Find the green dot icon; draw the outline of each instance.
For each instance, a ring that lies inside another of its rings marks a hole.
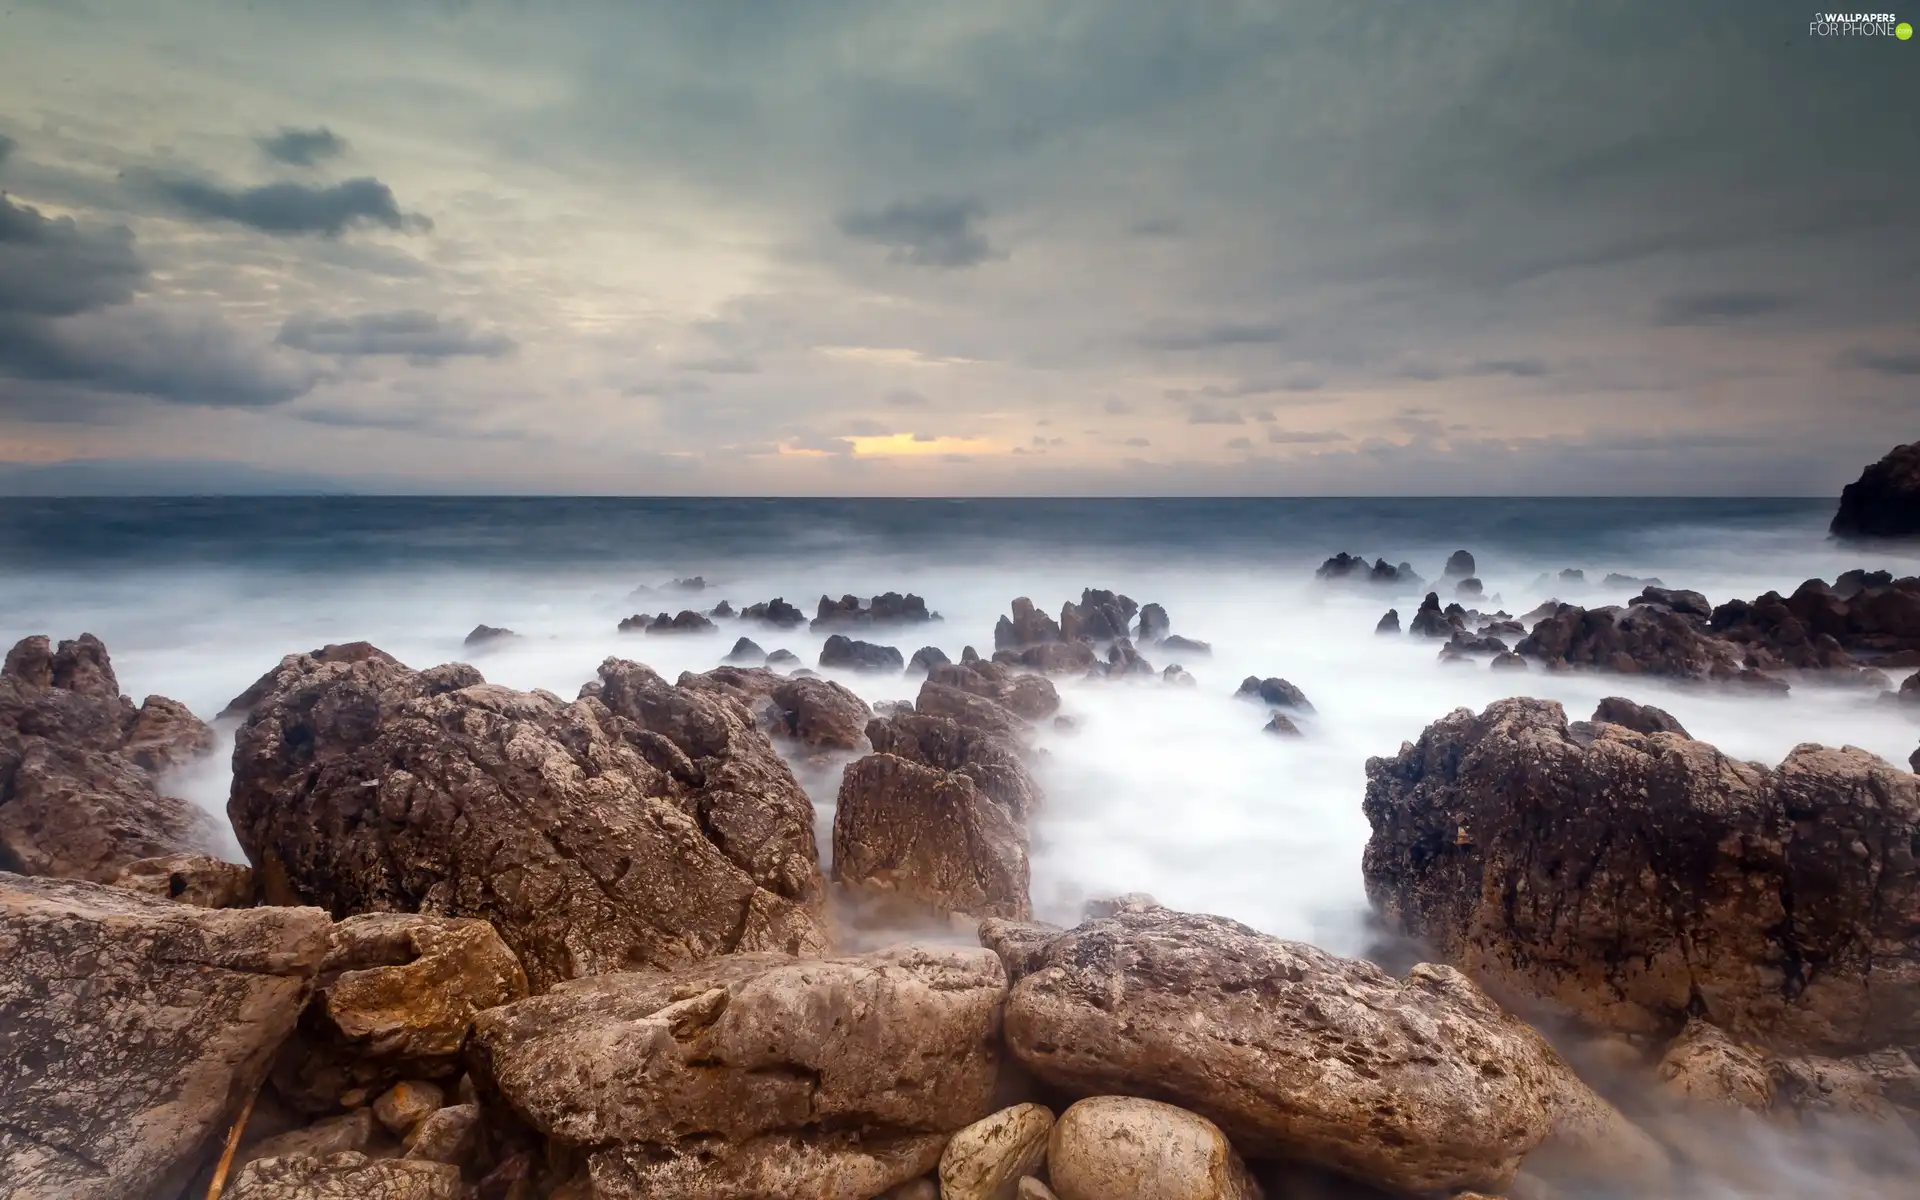
[[[1894,31],[1897,38],[1902,41],[1906,41],[1912,38],[1913,29],[1911,24],[1903,21],[1897,24]]]

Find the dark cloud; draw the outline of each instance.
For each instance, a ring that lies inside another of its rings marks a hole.
[[[85,228],[70,218],[49,219],[32,207],[16,205],[0,194],[0,312],[53,317],[71,315],[130,300],[147,278],[147,268],[135,251],[133,234],[125,227]]]
[[[1791,297],[1775,293],[1752,291],[1728,291],[1666,295],[1660,299],[1656,308],[1656,323],[1665,326],[1719,324],[1762,317],[1787,309],[1794,303]]]
[[[218,407],[262,407],[284,403],[309,391],[319,379],[315,372],[281,360],[213,315],[182,316],[139,305],[127,305],[58,320],[34,316],[0,317],[0,373],[13,378],[68,384],[98,392],[149,397],[173,403]]]
[[[847,213],[838,224],[846,236],[888,247],[892,259],[917,265],[951,269],[969,267],[999,256],[974,223],[986,213],[983,204],[969,199],[931,197],[924,200],[896,202],[878,210]]]
[[[136,189],[162,199],[186,215],[200,220],[233,222],[270,234],[287,236],[309,234],[336,237],[354,226],[371,225],[410,232],[431,230],[432,223],[426,216],[402,212],[390,187],[376,178],[362,177],[327,186],[280,182],[248,188],[230,188],[201,180],[136,171],[126,175]]]
[[[344,317],[324,317],[313,314],[296,315],[284,322],[277,339],[279,344],[312,353],[340,357],[402,356],[419,366],[459,357],[501,358],[515,352],[516,342],[502,333],[477,331],[466,321],[422,311],[401,311]]]
[[[1294,431],[1275,428],[1267,430],[1267,439],[1269,443],[1306,445],[1335,443],[1350,440],[1346,435],[1337,431]]]
[[[311,129],[282,127],[275,135],[259,137],[257,143],[264,154],[271,159],[291,165],[309,167],[342,154],[346,148],[346,141],[324,126]]]
[[[1145,333],[1137,339],[1144,346],[1154,349],[1181,351],[1193,351],[1245,345],[1266,345],[1282,341],[1286,335],[1285,328],[1275,323],[1223,322],[1186,330],[1165,329]]]
[[[1236,408],[1219,409],[1205,403],[1195,403],[1189,410],[1187,423],[1195,425],[1245,425],[1245,419]]]
[[[883,401],[887,406],[897,408],[925,408],[930,406],[930,400],[922,394],[908,389],[894,389],[884,394]]]
[[[1836,359],[1836,364],[1844,368],[1863,370],[1886,375],[1903,377],[1920,375],[1920,352],[1887,352],[1864,347],[1858,347],[1842,352]]]
[[[1550,373],[1550,368],[1543,360],[1532,358],[1479,360],[1469,367],[1467,373],[1473,375],[1503,375],[1524,378],[1542,377]]]

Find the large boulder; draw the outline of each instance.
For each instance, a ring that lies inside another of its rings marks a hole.
[[[1696,619],[1661,605],[1612,606],[1589,610],[1575,605],[1561,604],[1535,624],[1531,633],[1514,647],[1516,653],[1552,668],[1587,668],[1619,673],[1722,682],[1762,683],[1746,665],[1740,647],[1709,634]]]
[[[871,720],[865,734],[873,750],[937,769],[967,775],[984,793],[1007,809],[1023,825],[1039,805],[1040,790],[1028,770],[1020,743],[1010,736],[965,725],[951,718],[908,712]]]
[[[853,691],[836,682],[817,677],[786,677],[765,667],[749,668],[725,666],[701,674],[683,673],[677,681],[677,687],[726,695],[738,700],[753,715],[760,727],[774,736],[816,748],[844,750],[862,749],[865,725],[872,715],[871,707]]]
[[[1272,938],[1226,919],[1135,905],[1058,935],[1037,952],[995,922],[982,929],[1017,949],[1011,964],[1022,971],[1006,1003],[1006,1043],[1019,1062],[1043,1082],[1076,1096],[1127,1094],[1173,1103],[1210,1119],[1248,1156],[1291,1158],[1404,1192],[1498,1191],[1511,1181],[1524,1156],[1552,1138],[1571,1143],[1610,1136],[1642,1166],[1657,1168],[1662,1156],[1582,1084],[1533,1030],[1502,1011],[1452,967],[1420,965],[1399,981],[1370,963],[1339,958],[1307,945]]]
[[[1060,635],[1063,640],[1105,642],[1127,637],[1137,605],[1131,599],[1108,590],[1084,589],[1079,603],[1065,602],[1060,621]]]
[[[1107,1200],[1114,1197],[1148,1198],[1152,1200],[1260,1200],[1262,1192],[1221,1130],[1203,1117],[1176,1106],[1130,1096],[1097,1096],[1079,1101],[1066,1110],[1050,1132],[1046,1153],[1049,1177],[1060,1200]]]
[[[551,1142],[580,1156],[597,1200],[737,1200],[773,1196],[863,1200],[932,1171],[949,1136],[992,1111],[1005,976],[997,957],[983,950],[902,946],[859,957],[798,960],[763,954],[735,955],[665,973],[620,973],[565,983],[547,994],[480,1014],[471,1051],[479,1086]]]
[[[1866,468],[1859,479],[1843,488],[1838,508],[1830,524],[1830,533],[1841,538],[1908,538],[1920,536],[1920,442],[1895,447],[1882,459]]]
[[[1017,737],[1030,727],[1028,722],[999,701],[930,679],[921,686],[915,701],[915,708],[920,714],[947,718],[964,727],[1005,737]]]
[[[1012,812],[984,792],[969,776],[882,753],[863,758],[846,767],[839,790],[833,825],[833,876],[856,894],[913,911],[990,917],[1024,918],[1030,914],[1028,854],[1024,829]]]
[[[45,637],[27,637],[13,647],[0,671],[0,870],[111,882],[132,862],[145,858],[192,854],[212,847],[219,836],[211,818],[190,803],[159,791],[157,773],[204,755],[215,742],[211,729],[176,701],[152,695],[139,708],[121,694],[106,648],[96,637],[86,634],[53,648]]]
[[[971,663],[943,664],[929,670],[928,681],[992,700],[1018,716],[1030,720],[1039,720],[1054,714],[1061,705],[1056,685],[1042,675],[1021,671],[1003,663],[988,661],[976,661]]]
[[[1735,598],[1711,610],[1710,627],[1715,635],[1733,643],[1760,665],[1832,671],[1853,666],[1857,660],[1920,652],[1920,577],[1894,579],[1885,573],[1854,572],[1842,576],[1835,587],[1815,578],[1805,581],[1788,597],[1770,591],[1750,601]]]
[[[898,673],[904,670],[904,658],[897,648],[849,638],[843,634],[832,634],[824,644],[817,664],[823,668],[838,668],[866,672],[884,671]]]
[[[801,609],[776,596],[773,600],[754,603],[741,611],[741,620],[759,622],[779,628],[788,629],[807,623],[808,619]]]
[[[218,1144],[242,1103],[264,1080],[274,1055],[293,1027],[326,951],[329,920],[312,908],[205,909],[97,884],[0,874],[0,1094],[0,1189],[12,1196],[94,1200],[174,1200]]]
[[[1001,616],[996,623],[994,642],[996,649],[1018,649],[1062,640],[1060,626],[1027,597],[1017,597],[1011,603],[1011,617]]]
[[[1920,878],[1914,862],[1920,827],[1915,777],[1860,750],[1801,745],[1776,769],[1737,761],[1679,732],[1643,733],[1607,722],[1578,737],[1554,701],[1511,699],[1442,717],[1393,757],[1369,760],[1365,812],[1373,831],[1362,862],[1369,895],[1388,921],[1499,993],[1548,999],[1597,1027],[1629,1033],[1673,1035],[1693,1016],[1777,1049],[1839,1054],[1920,1043]]]
[[[1592,724],[1607,723],[1616,725],[1640,734],[1669,733],[1685,738],[1690,736],[1682,724],[1668,711],[1652,705],[1643,705],[1624,697],[1612,696],[1601,699],[1591,719]]]
[[[494,923],[538,990],[575,975],[637,967],[670,968],[714,954],[751,950],[810,951],[825,944],[811,802],[745,710],[729,699],[671,685],[643,666],[609,658],[576,702],[484,684],[470,666],[414,671],[381,654],[340,664],[289,660],[275,689],[256,702],[237,735],[229,812],[241,844],[260,872],[268,900],[313,902],[340,916],[382,910],[476,917]]]
[[[992,660],[995,664],[1011,667],[1022,667],[1045,674],[1078,674],[1093,668],[1101,661],[1098,653],[1090,642],[1076,640],[1043,643],[1018,649],[1011,648],[996,650]]]

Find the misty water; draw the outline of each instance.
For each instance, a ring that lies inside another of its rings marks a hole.
[[[1165,605],[1176,633],[1211,643],[1210,657],[1143,650],[1157,668],[1178,660],[1198,681],[1188,689],[1154,679],[1057,681],[1073,730],[1039,729],[1044,806],[1033,823],[1032,892],[1037,917],[1071,924],[1086,899],[1130,890],[1352,955],[1371,943],[1360,867],[1365,760],[1390,753],[1447,711],[1519,693],[1553,698],[1582,719],[1609,693],[1659,705],[1728,754],[1773,765],[1799,742],[1856,745],[1904,766],[1920,725],[1869,692],[1798,685],[1786,699],[1756,698],[1623,676],[1491,672],[1485,663],[1441,665],[1436,641],[1373,632],[1388,606],[1410,618],[1420,596],[1317,583],[1313,569],[1337,550],[1407,562],[1431,580],[1454,549],[1472,552],[1489,598],[1476,607],[1521,615],[1550,597],[1592,605],[1625,602],[1638,585],[1602,586],[1610,571],[1701,591],[1716,603],[1863,566],[1920,574],[1920,557],[1843,549],[1824,535],[1829,504],[1794,500],[997,501],[237,500],[8,502],[0,512],[0,636],[98,634],[108,645],[125,692],[174,696],[208,719],[285,653],[367,639],[415,667],[468,660],[492,682],[573,697],[608,655],[643,661],[667,677],[714,667],[740,634],[815,662],[825,634],[720,623],[719,633],[675,636],[619,634],[615,622],[629,614],[786,598],[811,614],[820,594],[918,592],[944,619],[934,624],[862,635],[900,647],[992,651],[994,621],[1022,594],[1052,613],[1090,586]],[[1263,735],[1266,710],[1232,697],[1246,675],[1286,677],[1316,706],[1297,740]],[[224,753],[168,785],[222,815],[229,776]],[[917,678],[826,671],[871,702],[913,697]],[[478,623],[512,628],[521,638],[476,652],[461,640]],[[824,835],[831,821],[832,776],[806,772]],[[709,583],[700,595],[632,593],[697,573]],[[1767,1186],[1730,1185],[1725,1196],[1772,1194]],[[1751,1148],[1750,1163],[1783,1152],[1770,1141]],[[1584,571],[1584,586],[1559,579],[1565,567]],[[1791,1179],[1784,1160],[1761,1173]]]

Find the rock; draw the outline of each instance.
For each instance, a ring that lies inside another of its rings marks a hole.
[[[1904,705],[1920,706],[1920,671],[1904,679],[1898,691],[1898,702]]]
[[[272,903],[296,897],[338,913],[427,911],[492,921],[538,991],[575,975],[640,966],[668,968],[714,954],[762,948],[804,952],[825,944],[812,806],[787,767],[739,704],[668,684],[644,666],[609,658],[577,702],[480,683],[471,668],[413,671],[383,655],[355,663],[297,664],[238,730],[229,815]]]
[[[1016,1194],[1017,1200],[1059,1200],[1058,1196],[1039,1179],[1029,1176],[1019,1180]]]
[[[668,590],[697,593],[705,590],[708,586],[703,576],[697,575],[690,577],[673,579],[667,586]]]
[[[1011,602],[1011,618],[1004,616],[995,624],[995,649],[1018,649],[1062,640],[1060,627],[1044,612],[1037,609],[1028,597],[1018,597]]]
[[[480,1108],[471,1103],[447,1106],[430,1113],[415,1128],[406,1143],[405,1158],[436,1162],[462,1167],[472,1162],[478,1143],[480,1120]]]
[[[923,599],[917,595],[890,592],[874,596],[865,606],[857,597],[846,595],[837,602],[824,595],[820,599],[816,616],[810,627],[818,629],[857,626],[890,625],[926,622],[937,619],[937,614],[930,613]]]
[[[1129,639],[1122,637],[1109,644],[1105,662],[1098,664],[1088,672],[1090,678],[1119,678],[1129,676],[1143,676],[1157,674],[1151,663],[1139,654]]]
[[[1562,582],[1584,584],[1586,580],[1584,571],[1580,569],[1568,568],[1559,572],[1559,578]]]
[[[1458,630],[1442,611],[1437,593],[1428,592],[1408,626],[1408,632],[1413,635],[1435,638],[1449,638]]]
[[[1470,577],[1460,581],[1455,587],[1455,594],[1458,598],[1477,601],[1485,598],[1484,584],[1478,578]]]
[[[1154,644],[1167,637],[1171,632],[1170,616],[1161,604],[1149,602],[1141,607],[1135,632],[1137,640],[1145,644]]]
[[[1241,684],[1235,694],[1237,698],[1256,700],[1271,707],[1287,709],[1309,714],[1316,711],[1301,690],[1284,679],[1249,676]]]
[[[1211,647],[1209,643],[1176,635],[1172,635],[1161,639],[1156,644],[1156,648],[1171,653],[1207,656],[1211,654]]]
[[[1025,1103],[1001,1110],[958,1131],[949,1142],[942,1155],[939,1168],[939,1200],[1015,1200],[1019,1180],[1038,1171],[1047,1158],[1049,1137],[1055,1124],[1053,1113],[1041,1104]]]
[[[1464,579],[1472,577],[1477,574],[1475,557],[1465,549],[1455,551],[1448,559],[1443,570],[1443,579]]]
[[[179,702],[163,696],[149,695],[143,702],[119,750],[139,766],[157,773],[206,757],[215,749],[216,741],[213,729]]]
[[[753,715],[758,726],[776,737],[818,748],[852,750],[864,748],[864,729],[872,710],[857,694],[842,685],[811,674],[783,676],[767,668],[721,667],[701,674],[683,673],[676,682],[676,687],[731,697]]]
[[[372,1109],[375,1118],[393,1135],[404,1138],[431,1114],[445,1105],[445,1091],[434,1083],[419,1081],[401,1081],[382,1093],[374,1102]]]
[[[899,946],[864,956],[801,960],[766,954],[731,955],[671,972],[619,973],[565,983],[547,994],[486,1012],[477,1022],[472,1053],[483,1087],[559,1149],[584,1159],[598,1200],[742,1200],[770,1196],[863,1200],[931,1172],[951,1134],[992,1112],[1005,977],[998,958],[986,950]]]
[[[643,615],[638,615],[621,620],[618,627],[620,632],[629,632],[637,629],[649,634],[678,634],[714,632],[717,628],[714,622],[699,612],[691,610],[683,610],[674,616],[662,612],[650,620]]]
[[[349,1152],[318,1158],[299,1156],[256,1160],[247,1164],[238,1174],[226,1196],[231,1200],[471,1200],[474,1194],[455,1167],[427,1161],[403,1159],[372,1159],[363,1154]]]
[[[1399,981],[1367,962],[1341,959],[1304,944],[1268,937],[1229,920],[1156,909],[1088,922],[1050,941],[1006,1002],[1005,1040],[1010,1051],[1037,1079],[1073,1095],[1100,1095],[1142,1086],[1215,1122],[1241,1151],[1255,1157],[1281,1155],[1403,1192],[1501,1189],[1535,1146],[1596,1140],[1599,1132],[1619,1135],[1624,1161],[1662,1163],[1662,1155],[1579,1082],[1536,1032],[1498,1009],[1457,970],[1423,963]],[[1051,1158],[1054,1183],[1061,1184],[1059,1158]]]
[[[909,673],[925,674],[938,666],[949,665],[951,661],[942,649],[932,646],[925,646],[914,652],[908,662],[907,669]]]
[[[13,1195],[83,1200],[173,1200],[216,1148],[243,1101],[265,1078],[272,1056],[292,1029],[325,951],[328,921],[324,912],[301,907],[210,911],[91,882],[0,876],[0,1080],[0,1176]]]
[[[1909,759],[1910,766],[1914,772],[1920,773],[1920,747],[1916,749]]]
[[[1629,606],[1650,605],[1662,606],[1682,615],[1706,620],[1712,616],[1712,606],[1705,596],[1699,592],[1650,586],[1646,586],[1640,594],[1629,601]]]
[[[770,667],[784,666],[792,664],[798,664],[803,661],[794,653],[781,647],[770,652],[766,655],[766,664]]]
[[[910,710],[868,722],[865,734],[875,753],[888,754],[939,770],[967,775],[988,796],[1003,806],[1023,826],[1040,804],[1040,789],[1027,770],[1021,745],[1009,736],[960,723],[949,718],[916,713]]]
[[[1657,588],[1662,586],[1663,581],[1656,577],[1637,577],[1615,572],[1609,573],[1603,578],[1601,586],[1611,589],[1628,588]]]
[[[834,634],[826,640],[817,664],[823,668],[840,668],[858,671],[888,671],[899,672],[904,669],[904,660],[897,648],[850,639],[842,634]]]
[[[711,619],[733,619],[737,614],[729,601],[723,599],[705,614]]]
[[[375,1120],[373,1110],[363,1106],[342,1114],[316,1121],[311,1125],[268,1137],[244,1146],[236,1156],[235,1165],[241,1167],[254,1160],[290,1157],[324,1158],[335,1154],[365,1152],[372,1144],[375,1134]],[[250,1123],[249,1132],[255,1127]]]
[[[1287,737],[1300,737],[1304,736],[1303,732],[1294,721],[1283,714],[1276,712],[1270,718],[1269,722],[1263,727],[1262,731],[1269,734]]]
[[[1400,617],[1397,609],[1389,609],[1381,618],[1375,628],[1375,633],[1381,635],[1397,635],[1401,633]]]
[[[977,932],[981,944],[992,951],[1000,958],[1010,983],[1015,983],[1039,968],[1048,946],[1064,932],[1060,927],[1042,922],[1005,920],[991,918],[980,922]]]
[[[1842,538],[1907,538],[1920,536],[1920,442],[1896,447],[1876,463],[1867,467],[1859,479],[1843,488],[1838,509],[1830,524],[1830,534]]]
[[[1131,599],[1106,590],[1084,589],[1080,603],[1067,602],[1063,607],[1060,622],[1060,637],[1067,641],[1109,642],[1126,637],[1137,607]]]
[[[479,623],[464,639],[463,645],[469,647],[477,647],[512,639],[517,636],[512,630],[501,627],[494,627]]]
[[[750,638],[743,636],[737,639],[733,647],[722,661],[731,664],[761,665],[769,661],[766,651]]]
[[[940,1200],[940,1187],[932,1177],[922,1177],[897,1186],[882,1193],[878,1200]]]
[[[1490,669],[1497,671],[1514,671],[1525,672],[1528,668],[1526,660],[1517,654],[1509,652],[1495,655],[1490,661]]]
[[[1684,738],[1691,737],[1679,721],[1663,709],[1649,705],[1641,705],[1623,697],[1603,697],[1590,720],[1595,723],[1610,723],[1641,734],[1668,733]]]
[[[1759,1048],[1738,1044],[1708,1022],[1692,1020],[1666,1050],[1656,1070],[1666,1094],[1684,1104],[1767,1112],[1773,1104],[1773,1085],[1766,1056]]]
[[[808,623],[808,619],[802,611],[782,598],[775,598],[770,601],[755,603],[740,612],[741,620],[755,621],[781,628],[791,628]]]
[[[842,778],[833,823],[833,877],[853,890],[918,912],[1021,918],[1030,915],[1028,860],[1024,832],[1011,812],[986,794],[968,775],[931,768],[887,754],[875,754],[849,765]]]
[[[1369,895],[1386,920],[1500,992],[1549,1000],[1598,1029],[1672,1036],[1696,1015],[1737,1037],[1784,1051],[1843,1054],[1920,1042],[1920,884],[1910,849],[1920,830],[1915,778],[1859,750],[1800,745],[1776,770],[1731,760],[1710,745],[1672,733],[1641,734],[1611,723],[1594,725],[1590,741],[1576,738],[1555,702],[1510,698],[1477,714],[1460,709],[1430,726],[1395,757],[1369,760],[1365,812],[1373,831],[1362,863]]]
[[[312,1114],[331,1110],[352,1090],[374,1095],[403,1078],[448,1080],[458,1072],[458,1055],[478,1011],[526,997],[529,986],[519,962],[492,926],[480,920],[393,913],[369,913],[342,920],[330,930],[328,953],[298,1033],[273,1070],[276,1089],[287,1102]]]
[[[1178,664],[1172,664],[1165,668],[1162,674],[1163,681],[1167,683],[1185,687],[1192,687],[1197,686],[1197,679]]]
[[[1082,905],[1082,920],[1096,920],[1130,912],[1144,912],[1164,908],[1149,892],[1130,892],[1108,897],[1090,899]]]
[[[1045,643],[1020,649],[1004,649],[995,651],[992,662],[1011,667],[1023,667],[1046,674],[1069,674],[1085,672],[1099,664],[1100,659],[1092,644],[1080,641]]]
[[[137,860],[127,865],[113,881],[114,886],[156,897],[207,908],[237,908],[253,904],[255,890],[253,874],[249,868],[203,855],[174,855],[163,857]]]
[[[1486,654],[1496,656],[1510,652],[1507,644],[1499,638],[1491,635],[1469,636],[1463,629],[1454,633],[1443,650],[1459,655]]]
[[[1737,647],[1706,634],[1689,618],[1661,606],[1609,607],[1590,610],[1563,604],[1535,625],[1531,633],[1514,648],[1517,653],[1555,668],[1586,667],[1619,673],[1726,682],[1740,679],[1745,669]]]
[[[1047,1150],[1050,1178],[1059,1200],[1111,1200],[1117,1196],[1145,1200],[1258,1200],[1263,1195],[1223,1133],[1213,1123],[1183,1108],[1133,1096],[1112,1095],[1087,1098],[1069,1107],[1054,1127]]]

